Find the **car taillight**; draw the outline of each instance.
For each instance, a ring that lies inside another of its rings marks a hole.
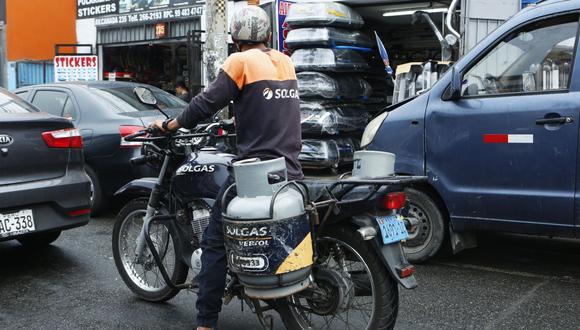
[[[49,148],[82,148],[83,146],[81,133],[76,129],[72,128],[70,129],[66,129],[53,131],[43,132],[42,135],[43,139]]]
[[[381,199],[381,204],[382,208],[390,210],[397,210],[402,208],[405,204],[406,197],[404,192],[392,192],[383,197],[382,201]]]
[[[142,130],[146,128],[142,126],[124,125],[119,127],[120,134],[121,136],[121,140],[120,147],[125,148],[129,148],[140,147],[142,144],[142,142],[137,142],[133,141],[129,142],[124,140],[124,137]]]
[[[81,209],[67,212],[67,214],[71,217],[75,217],[84,215],[92,213],[90,208],[85,208],[87,209]]]

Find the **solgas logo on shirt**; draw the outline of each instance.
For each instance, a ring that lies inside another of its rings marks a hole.
[[[266,100],[271,100],[272,98],[277,99],[299,99],[299,95],[298,90],[294,89],[277,89],[273,90],[269,88],[265,88],[263,91],[263,95]]]
[[[263,92],[263,95],[266,100],[268,100],[272,99],[273,95],[273,91],[269,88],[265,88]]]

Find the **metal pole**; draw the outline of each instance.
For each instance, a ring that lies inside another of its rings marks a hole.
[[[8,87],[7,66],[6,43],[6,31],[4,22],[0,20],[0,87],[6,88]]]
[[[206,3],[206,38],[204,48],[203,59],[206,70],[208,81],[211,82],[215,79],[221,66],[226,59],[228,54],[227,49],[227,35],[228,31],[227,22],[227,0],[208,0]]]
[[[208,82],[210,83],[215,80],[221,66],[227,58],[228,54],[227,33],[228,33],[227,14],[227,0],[206,0],[205,14],[206,20],[206,36],[203,54],[203,61]],[[227,111],[220,111],[220,119],[227,119]]]

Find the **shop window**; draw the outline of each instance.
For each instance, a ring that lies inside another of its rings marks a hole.
[[[467,96],[475,96],[552,91],[568,89],[578,29],[578,15],[568,15],[534,23],[507,36],[480,61],[467,71],[463,78],[463,86],[462,95]]]
[[[37,91],[32,102],[36,106],[41,110],[48,113],[58,116],[63,116],[63,109],[68,98],[67,93],[58,91],[41,90]]]

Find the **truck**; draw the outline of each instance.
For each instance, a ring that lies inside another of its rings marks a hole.
[[[415,262],[424,262],[433,257],[448,239],[454,252],[477,245],[475,232],[482,231],[508,232],[563,237],[578,237],[580,230],[580,166],[577,155],[579,151],[580,69],[577,63],[580,2],[551,0],[523,9],[497,28],[465,54],[428,90],[419,95],[388,107],[368,124],[362,137],[361,146],[368,150],[388,151],[397,155],[396,173],[428,176],[429,180],[408,190],[409,204],[405,212],[410,219],[408,227],[411,236],[405,247],[406,257]]]

